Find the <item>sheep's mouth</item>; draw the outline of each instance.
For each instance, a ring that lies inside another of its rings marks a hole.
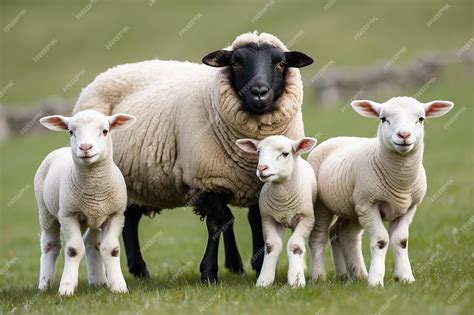
[[[81,156],[80,159],[87,160],[92,158],[96,156],[97,154],[97,153],[93,155],[91,155]]]
[[[394,142],[395,145],[402,147],[409,147],[413,145],[413,143],[408,143],[404,142],[402,143],[398,143]]]
[[[276,174],[272,174],[264,175],[261,174],[258,176],[261,181],[265,181],[269,179],[271,177],[275,175]]]

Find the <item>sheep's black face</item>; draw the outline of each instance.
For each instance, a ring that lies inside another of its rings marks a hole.
[[[219,67],[230,66],[232,71],[232,76],[231,80],[234,88],[239,97],[241,98],[244,110],[259,115],[273,111],[277,108],[276,102],[281,95],[284,87],[284,81],[286,72],[288,67],[303,67],[311,64],[313,60],[305,54],[297,51],[291,52],[285,52],[282,50],[266,44],[260,46],[254,43],[251,43],[243,47],[239,48],[234,51],[222,50],[216,51],[209,54],[202,59],[203,63],[210,66]]]

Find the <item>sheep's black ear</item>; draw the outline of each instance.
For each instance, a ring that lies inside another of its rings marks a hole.
[[[219,50],[210,53],[204,57],[203,56],[202,62],[207,65],[214,67],[222,67],[229,66],[231,58],[233,51],[225,50]]]
[[[285,52],[285,59],[287,67],[294,67],[299,68],[307,66],[313,63],[313,59],[307,55],[301,52],[295,51],[288,51],[290,52]]]

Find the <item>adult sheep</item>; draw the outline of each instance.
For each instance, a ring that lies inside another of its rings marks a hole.
[[[133,139],[125,135],[118,135],[115,141],[114,158],[125,177],[131,202],[141,206],[156,209],[195,206],[196,212],[206,217],[208,233],[207,247],[200,266],[202,282],[217,282],[219,235],[223,232],[226,252],[226,267],[237,272],[243,272],[243,267],[232,230],[233,216],[227,204],[249,208],[249,219],[253,236],[253,251],[252,266],[259,273],[261,267],[264,247],[257,196],[262,184],[254,174],[257,159],[242,153],[234,143],[238,138],[262,139],[270,135],[280,134],[296,140],[304,136],[301,108],[303,97],[303,88],[299,68],[310,64],[314,61],[302,52],[290,52],[281,41],[271,34],[254,32],[239,35],[228,49],[212,52],[203,58],[204,65],[187,62],[153,60],[117,66],[100,75],[82,92],[74,110],[95,109],[109,115],[116,112],[125,112],[136,116],[139,122],[132,131]],[[141,211],[129,208],[126,213],[126,221],[123,235],[130,269],[136,275],[147,274],[146,266],[140,252],[137,229]]]

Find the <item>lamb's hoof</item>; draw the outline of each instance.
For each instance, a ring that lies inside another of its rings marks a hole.
[[[327,275],[322,273],[319,273],[312,276],[312,282],[316,282],[315,283],[319,282],[323,282],[327,280]]]
[[[263,280],[258,279],[256,283],[256,287],[268,287],[272,285],[273,283],[273,281],[269,281]]]
[[[399,275],[401,276],[396,275],[394,276],[394,280],[398,282],[405,283],[411,283],[415,282],[415,279],[413,275],[411,274],[407,274],[409,275]]]
[[[368,285],[371,287],[382,287],[384,286],[383,279],[384,278],[380,279],[372,279],[369,277],[368,281]]]
[[[38,290],[41,291],[45,291],[51,288],[53,284],[53,281],[50,279],[48,280],[44,278],[42,278],[38,286]]]
[[[147,279],[150,278],[150,275],[145,263],[143,262],[141,263],[134,264],[129,266],[129,271],[134,277],[139,278],[143,278]]]
[[[75,287],[72,285],[66,284],[62,284],[64,285],[60,285],[59,291],[58,291],[61,296],[72,296],[74,293]]]
[[[201,282],[206,285],[215,284],[218,282],[217,272],[202,272],[201,275]]]
[[[127,287],[125,283],[121,284],[117,284],[113,285],[110,286],[110,290],[115,293],[128,293],[128,291]]]

